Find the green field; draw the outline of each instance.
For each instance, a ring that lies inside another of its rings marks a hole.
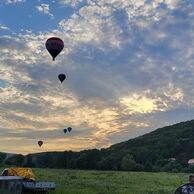
[[[56,182],[56,191],[50,192],[50,194],[172,194],[178,186],[188,181],[188,174],[164,173],[153,173],[131,172],[104,171],[85,171],[73,170],[39,169],[33,169],[37,179],[41,180],[54,181]]]

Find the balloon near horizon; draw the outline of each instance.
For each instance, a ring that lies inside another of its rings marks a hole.
[[[41,140],[40,141],[39,139],[38,144],[40,148],[43,144],[43,141]]]

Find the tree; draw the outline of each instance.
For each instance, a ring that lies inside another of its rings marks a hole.
[[[128,155],[124,156],[121,162],[121,168],[122,170],[131,171],[138,171],[142,170],[142,165],[136,163],[135,161],[129,153]]]

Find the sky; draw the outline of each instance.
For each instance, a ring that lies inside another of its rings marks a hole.
[[[0,0],[0,138],[0,152],[20,153],[24,154],[38,152],[71,150],[76,151],[95,148],[99,149],[108,147],[112,145],[144,134],[164,126],[193,119],[194,109],[194,1],[188,0],[78,0]],[[54,62],[45,47],[46,40],[52,36],[61,38],[64,42],[64,48]],[[57,77],[61,73],[66,74],[66,80],[61,84]],[[72,132],[64,134],[62,129],[72,127]],[[38,139],[45,142],[41,148],[37,144]]]

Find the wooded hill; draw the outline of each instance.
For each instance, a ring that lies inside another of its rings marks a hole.
[[[11,165],[22,166],[46,168],[57,168],[80,169],[88,169],[111,170],[145,171],[157,171],[180,172],[194,172],[194,166],[188,166],[188,160],[194,157],[194,120],[184,122],[158,129],[152,132],[136,138],[128,140],[128,141],[113,145],[106,149],[96,150],[98,149],[87,150],[76,152],[69,151],[59,152],[51,152],[32,154],[26,155],[28,156],[18,155],[14,156],[5,160],[4,155],[0,154],[0,162]]]

